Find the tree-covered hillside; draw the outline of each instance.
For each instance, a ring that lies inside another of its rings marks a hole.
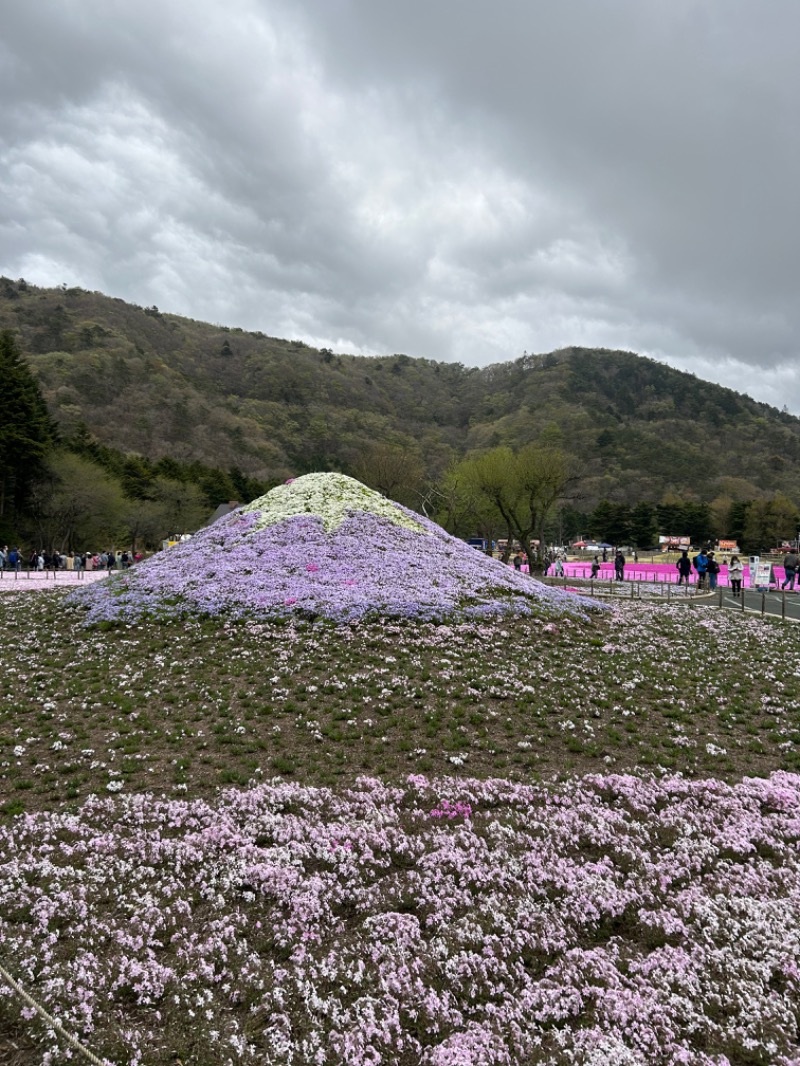
[[[628,352],[572,348],[479,369],[398,355],[364,358],[313,349],[303,343],[199,322],[75,288],[44,289],[0,278],[0,328],[10,329],[41,387],[51,415],[64,438],[86,435],[117,452],[236,470],[264,482],[315,469],[353,470],[378,442],[401,447],[437,477],[455,457],[505,444],[515,449],[532,443],[565,450],[580,461],[584,508],[606,498],[631,503],[677,494],[704,500],[753,498],[780,491],[795,499],[800,496],[800,420],[724,388]]]

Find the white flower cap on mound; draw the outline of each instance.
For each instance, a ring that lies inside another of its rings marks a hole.
[[[326,472],[304,475],[279,486],[239,510],[241,514],[258,513],[255,529],[263,529],[293,517],[308,515],[319,517],[327,533],[335,532],[352,512],[365,512],[388,520],[397,525],[425,535],[430,535],[422,525],[411,518],[400,506],[356,480],[343,474]]]

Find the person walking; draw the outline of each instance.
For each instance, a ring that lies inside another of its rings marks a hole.
[[[617,581],[624,581],[624,571],[626,560],[624,555],[620,549],[616,553],[614,560],[615,576]]]
[[[598,576],[600,568],[600,564],[599,557],[595,555],[591,565],[591,579],[596,580]]]
[[[800,555],[792,549],[784,558],[784,563],[785,579],[780,587],[785,590],[788,584],[789,591],[794,591],[794,584],[798,568],[800,565]]]
[[[688,555],[688,550],[684,549],[676,564],[679,573],[678,584],[684,584],[688,586],[690,582],[690,577],[692,569],[692,563]]]
[[[743,565],[738,556],[732,555],[729,566],[729,578],[732,590],[732,594],[734,598],[739,598],[742,594]]]

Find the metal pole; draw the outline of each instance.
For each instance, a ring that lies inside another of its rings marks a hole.
[[[762,591],[761,606],[761,611],[762,619],[765,615],[766,607],[766,593]]]

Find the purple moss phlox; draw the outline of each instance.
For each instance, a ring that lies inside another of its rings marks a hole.
[[[401,508],[425,529],[425,533],[402,527],[380,516],[364,512],[352,513],[334,532],[326,532],[320,517],[299,514],[259,530],[257,513],[233,514],[206,528],[189,541],[173,546],[132,570],[73,594],[73,600],[88,607],[87,623],[201,615],[279,619],[323,618],[342,625],[382,616],[429,621],[489,618],[503,616],[572,614],[582,616],[596,607],[590,601],[546,586],[482,554],[420,516]]]

